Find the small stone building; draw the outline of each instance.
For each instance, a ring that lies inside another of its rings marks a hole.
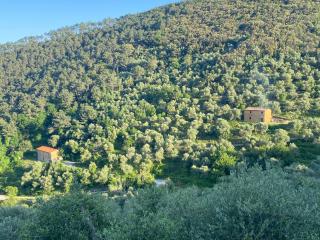
[[[244,121],[249,122],[259,122],[268,123],[272,122],[272,113],[271,109],[264,108],[258,107],[249,107],[244,110]]]
[[[47,162],[58,161],[59,159],[59,151],[57,149],[45,146],[40,146],[42,147],[37,148],[37,157],[38,161],[43,161]]]

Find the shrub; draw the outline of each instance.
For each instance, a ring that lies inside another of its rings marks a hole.
[[[107,199],[99,195],[80,193],[73,193],[62,196],[55,197],[47,201],[39,201],[29,212],[19,211],[15,214],[13,210],[0,210],[0,239],[97,239],[120,240],[145,240],[149,239],[162,240],[230,239],[235,240],[263,240],[267,239],[278,240],[313,240],[320,239],[320,187],[319,180],[298,175],[286,173],[279,169],[263,171],[253,168],[247,172],[227,177],[210,189],[201,189],[194,187],[182,189],[169,188],[148,188],[140,190],[132,197],[119,198],[122,200]],[[30,219],[25,219],[28,213]]]
[[[5,187],[5,192],[9,197],[13,197],[18,195],[18,188],[14,186],[9,186]]]

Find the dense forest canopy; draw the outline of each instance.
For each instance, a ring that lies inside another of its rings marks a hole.
[[[320,6],[317,1],[305,0],[232,0],[198,0],[169,5],[140,14],[127,16],[114,20],[108,19],[98,24],[82,24],[52,32],[40,38],[27,38],[16,43],[0,45],[0,131],[2,139],[0,149],[0,175],[9,175],[23,164],[23,154],[40,145],[48,145],[59,148],[64,159],[81,163],[81,168],[74,168],[60,164],[33,164],[32,168],[21,174],[21,186],[31,193],[44,192],[49,193],[55,190],[68,191],[73,182],[78,182],[85,186],[101,185],[115,190],[152,183],[163,165],[169,162],[180,161],[186,167],[205,174],[228,175],[237,162],[243,162],[249,166],[258,163],[265,167],[269,160],[283,167],[305,160],[301,151],[293,140],[302,140],[319,147],[320,137],[320,73],[319,64]],[[272,108],[274,114],[293,120],[285,129],[263,125],[242,123],[242,111],[249,106],[259,106]],[[1,177],[1,189],[11,184],[8,177]]]

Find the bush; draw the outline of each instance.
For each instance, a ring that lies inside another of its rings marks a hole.
[[[13,197],[18,195],[18,188],[14,186],[9,186],[5,187],[5,192],[9,197]]]
[[[320,208],[319,204],[320,194],[319,182],[317,180],[299,177],[293,178],[280,170],[272,170],[263,172],[259,170],[252,170],[251,172],[238,176],[234,176],[208,190],[202,190],[195,188],[182,189],[174,192],[155,189],[141,191],[138,197],[131,200],[124,206],[123,217],[126,221],[105,238],[112,236],[115,239],[216,239],[282,239],[320,239]]]
[[[73,193],[63,196],[58,196],[53,198],[46,202],[40,202],[36,205],[37,213],[33,223],[29,226],[28,237],[32,239],[101,239],[100,233],[106,228],[113,225],[116,217],[120,208],[118,204],[115,201],[107,200],[100,195],[95,195],[80,193]]]
[[[24,229],[29,222],[32,222],[33,215],[34,211],[31,209],[23,207],[0,207],[0,239],[7,240],[12,240],[25,239],[24,236]]]
[[[5,230],[0,233],[0,239],[84,239],[135,240],[153,239],[158,240],[190,240],[202,239],[263,240],[267,239],[278,240],[313,240],[320,239],[320,187],[319,180],[296,175],[290,175],[280,170],[271,170],[263,171],[253,168],[249,172],[228,177],[211,189],[200,189],[195,187],[183,189],[165,188],[149,188],[138,191],[132,198],[121,198],[121,201],[105,198],[101,196],[82,193],[76,193],[55,197],[48,201],[40,201],[30,211],[28,220],[19,217],[27,214],[0,211],[0,227]]]

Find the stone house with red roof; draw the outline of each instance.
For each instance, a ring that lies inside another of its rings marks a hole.
[[[41,146],[36,149],[37,151],[37,157],[38,161],[50,162],[54,161],[58,161],[59,159],[59,153],[58,149],[53,148],[45,146]]]

